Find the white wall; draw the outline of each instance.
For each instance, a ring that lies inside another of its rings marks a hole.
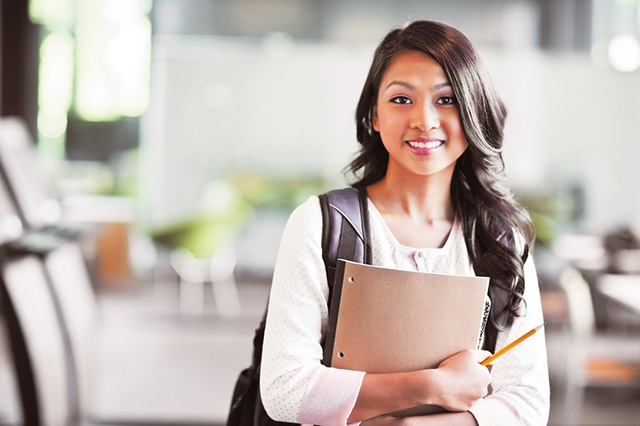
[[[234,168],[251,169],[278,175],[296,174],[326,176],[330,179],[339,179],[341,171],[356,148],[354,112],[361,85],[365,78],[372,51],[370,47],[312,43],[295,45],[277,36],[266,42],[237,39],[176,38],[155,40],[151,107],[144,118],[141,142],[145,159],[144,176],[149,218],[153,222],[164,222],[183,216],[192,210],[206,182]]]
[[[355,107],[375,46],[367,44],[353,45],[313,42],[293,43],[276,35],[266,40],[243,39],[166,37],[155,39],[151,107],[144,118],[141,141],[145,162],[143,174],[145,212],[152,223],[163,223],[186,215],[193,210],[206,183],[233,168],[254,169],[267,173],[321,175],[340,182],[342,169],[356,148],[353,116]],[[594,67],[587,55],[544,54],[536,50],[524,49],[489,50],[480,48],[481,52],[510,110],[506,131],[505,157],[509,179],[517,190],[563,192],[571,182],[583,182],[586,187],[588,212],[583,225],[588,228],[606,228],[635,218],[639,213],[640,169],[636,164],[640,156],[640,79],[638,74],[622,74]]]
[[[605,230],[638,219],[640,212],[640,75],[622,73],[594,66],[589,56],[572,54],[544,54],[535,51],[515,52],[504,51],[487,54],[487,61],[510,110],[506,131],[505,154],[508,176],[515,187],[524,190],[562,192],[575,182],[584,185],[587,207],[583,226],[590,230]]]

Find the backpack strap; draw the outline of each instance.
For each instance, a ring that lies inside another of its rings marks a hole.
[[[323,364],[330,366],[338,314],[338,304],[341,292],[342,282],[335,279],[338,258],[355,262],[371,264],[371,251],[369,233],[368,200],[366,188],[348,188],[333,190],[319,196],[323,219],[322,252],[326,270],[329,289],[328,305],[329,309],[329,318],[323,342],[324,353]],[[342,272],[337,274],[342,277]]]
[[[371,250],[369,238],[369,222],[367,194],[366,188],[347,187],[342,189],[333,190],[319,196],[323,220],[322,254],[326,269],[330,295],[333,287],[337,260],[342,259],[371,264]]]

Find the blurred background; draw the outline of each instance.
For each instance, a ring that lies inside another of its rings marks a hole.
[[[64,303],[54,302],[63,333],[68,383],[85,383],[71,393],[62,416],[80,416],[102,424],[224,424],[237,374],[250,362],[253,333],[264,311],[280,236],[290,210],[310,196],[349,183],[343,171],[357,148],[353,113],[376,45],[389,30],[419,18],[441,20],[463,30],[475,44],[509,108],[504,151],[508,181],[535,221],[538,238],[535,251],[546,319],[552,395],[551,425],[640,425],[640,166],[640,0],[394,0],[1,0],[0,7],[0,159],[6,204],[0,219],[4,289],[0,299],[0,424],[32,424],[28,411],[37,409],[41,420],[47,417],[46,398],[38,392],[38,368],[24,376],[24,358],[36,364],[13,288],[12,262],[32,255],[45,265],[43,279],[53,290],[57,276],[52,271],[61,248],[78,247],[82,262],[63,268],[62,281],[74,280],[90,288],[91,307],[86,379],[68,358],[74,338]],[[36,388],[34,406],[24,403],[30,396],[27,383]]]

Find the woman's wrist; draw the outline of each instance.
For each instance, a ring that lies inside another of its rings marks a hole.
[[[349,417],[349,423],[360,421],[392,412],[399,411],[422,405],[431,405],[436,399],[437,391],[431,390],[435,369],[385,374],[365,374],[356,403]]]
[[[441,375],[437,369],[426,369],[415,372],[419,375],[419,379],[417,382],[417,387],[414,392],[414,393],[418,398],[415,405],[442,405],[439,397],[440,393]]]

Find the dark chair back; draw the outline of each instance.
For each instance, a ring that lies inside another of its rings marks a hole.
[[[11,350],[18,380],[25,426],[53,426],[68,425],[70,421],[69,378],[69,364],[63,331],[60,326],[58,308],[49,287],[41,260],[35,255],[9,257],[4,251],[0,259],[0,299],[7,324]]]

